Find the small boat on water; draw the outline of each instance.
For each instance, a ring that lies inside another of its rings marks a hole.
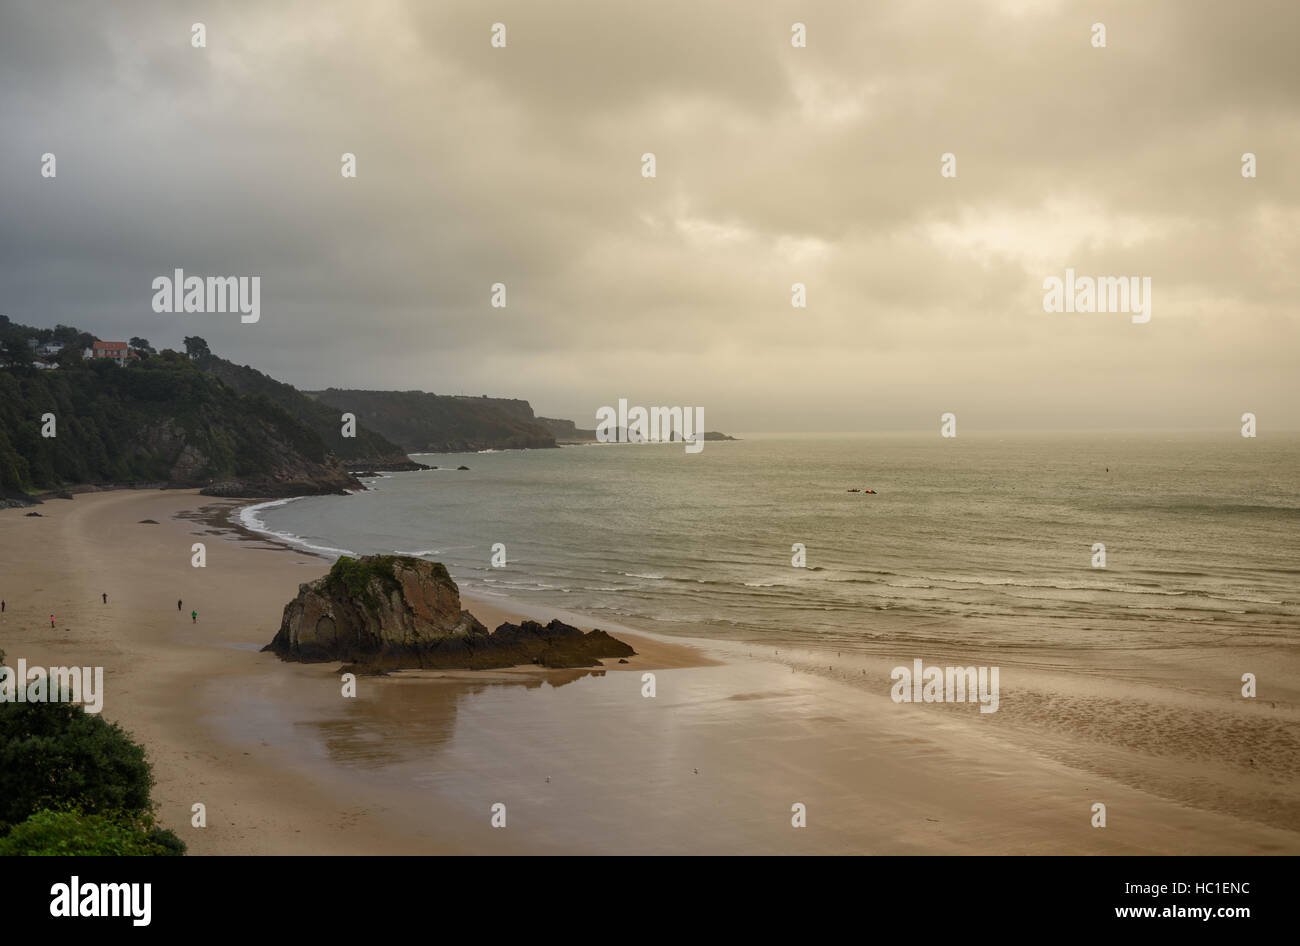
[[[852,488],[846,491],[852,493],[871,494],[876,494],[877,490],[869,489]]]

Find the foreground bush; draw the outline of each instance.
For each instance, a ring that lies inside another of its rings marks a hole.
[[[185,845],[174,833],[153,824],[151,818],[131,815],[83,814],[71,811],[39,810],[21,823],[12,827],[6,837],[0,838],[0,856],[156,856],[185,854]]]
[[[0,856],[81,855],[132,856],[183,855],[186,846],[174,833],[154,824],[150,798],[154,780],[143,750],[124,730],[75,704],[0,702]]]
[[[74,704],[0,702],[0,834],[6,833],[6,827],[20,824],[41,809],[76,810],[88,815],[121,812],[131,816],[148,814],[153,778],[143,749],[120,728]]]

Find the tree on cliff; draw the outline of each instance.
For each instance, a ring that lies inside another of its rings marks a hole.
[[[198,359],[210,356],[211,354],[208,344],[203,338],[195,336],[186,336],[183,341],[187,355],[192,359]]]

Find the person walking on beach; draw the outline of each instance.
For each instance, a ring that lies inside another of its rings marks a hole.
[[[178,611],[182,611],[182,600],[178,599],[177,605]]]
[[[105,604],[107,604],[107,595],[106,593],[102,593],[102,597],[104,605]]]
[[[51,614],[50,617],[51,628],[55,630],[55,619],[53,614]]]
[[[6,606],[6,601],[0,600],[0,614],[4,613]]]
[[[192,623],[197,623],[197,611],[195,610],[196,611],[192,611]]]

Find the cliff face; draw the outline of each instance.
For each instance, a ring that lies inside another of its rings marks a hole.
[[[281,659],[307,662],[350,661],[349,669],[367,672],[404,668],[449,668],[486,669],[534,663],[549,667],[598,667],[600,658],[632,656],[633,649],[597,629],[588,633],[554,620],[546,627],[530,621],[521,625],[503,624],[491,633],[461,605],[458,588],[443,565],[408,556],[365,556],[360,559],[341,557],[325,577],[300,586],[298,596],[285,607],[280,630],[264,650],[276,653]]]
[[[556,447],[555,437],[546,426],[537,421],[528,402],[520,400],[439,395],[416,391],[330,390],[308,393],[320,402],[337,410],[353,412],[360,423],[397,443],[407,452],[451,453],[491,449],[530,449]]]
[[[571,420],[541,417],[537,417],[538,422],[544,425],[555,437],[558,442],[572,443],[591,442],[596,440],[596,429],[584,429],[578,428],[575,422]]]
[[[225,359],[209,354],[196,361],[200,368],[240,394],[248,396],[264,395],[317,434],[325,445],[350,470],[404,471],[427,468],[422,464],[411,461],[401,447],[361,423],[356,424],[355,436],[342,437],[341,411],[308,396],[291,385],[277,380],[249,366],[239,366]]]

